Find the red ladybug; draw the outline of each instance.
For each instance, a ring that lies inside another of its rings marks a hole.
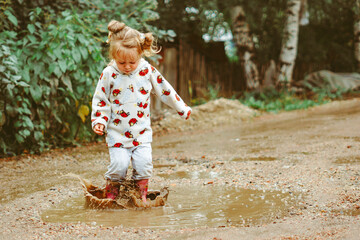
[[[118,112],[118,114],[125,118],[129,116],[129,112],[126,113],[124,110],[122,110]]]
[[[117,126],[120,122],[121,124],[121,120],[119,119],[116,119],[112,122]]]
[[[116,96],[122,91],[120,89],[114,89],[112,93],[114,95],[112,96]]]
[[[126,131],[128,132],[125,132],[125,136],[128,138],[133,138],[133,136],[130,131]]]
[[[136,124],[137,123],[137,119],[133,118],[129,120],[129,125],[132,126]]]
[[[185,115],[184,114],[184,111],[180,112],[177,113],[181,116]]]
[[[102,107],[106,106],[106,105],[105,101],[101,100],[98,104],[98,106]]]
[[[172,91],[169,90],[165,91],[167,90],[163,90],[162,93],[162,94],[167,96],[171,94],[169,93]]]
[[[147,68],[143,69],[139,72],[140,77],[141,76],[145,76],[149,71],[149,69]]]
[[[175,93],[175,97],[177,101],[180,101],[180,97],[176,94]]]
[[[112,72],[112,77],[115,79],[117,76],[117,74],[113,73]]]
[[[123,144],[121,143],[116,143],[116,145],[115,143],[113,147],[117,147],[118,148],[123,146]]]
[[[103,87],[101,89],[105,94],[105,88]]]
[[[128,89],[132,92],[134,92],[134,89],[132,84],[130,85],[129,85]]]
[[[100,81],[101,80],[103,76],[103,72],[100,77]]]
[[[103,116],[103,119],[107,122],[108,121],[108,117],[107,116]]]
[[[137,115],[140,119],[141,118],[144,116],[144,112],[142,111],[138,111]]]
[[[139,90],[140,93],[144,95],[146,95],[149,91],[144,89],[144,87],[141,87]]]
[[[142,106],[143,108],[143,104],[144,103],[141,102],[137,103],[137,106],[141,108]]]
[[[101,116],[101,112],[100,111],[96,111],[95,116],[97,117]]]
[[[135,138],[133,141],[133,145],[136,146],[137,146],[141,143],[139,142],[138,142]]]
[[[190,117],[191,111],[190,109],[187,114],[186,120]]]
[[[162,83],[163,79],[161,75],[160,74],[157,78],[157,81],[160,85]]]
[[[145,129],[141,131],[140,132],[141,135],[145,133],[146,129]]]
[[[148,103],[146,103],[143,105],[143,109],[146,109],[148,105]]]
[[[155,69],[152,65],[151,68],[152,72],[155,72]]]
[[[117,99],[115,99],[114,102],[116,104],[120,104],[119,100]]]

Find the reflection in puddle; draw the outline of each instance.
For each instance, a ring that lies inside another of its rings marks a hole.
[[[183,178],[190,179],[199,179],[216,178],[222,176],[220,175],[223,175],[218,172],[210,171],[211,172],[202,171],[204,172],[194,171],[189,172],[187,171],[175,171],[177,172],[162,174],[156,174],[159,176],[168,179],[179,179]]]
[[[360,156],[355,155],[355,156],[338,157],[336,161],[334,162],[337,164],[356,164],[360,163]]]
[[[274,161],[277,159],[274,157],[261,156],[259,157],[252,157],[244,158],[240,157],[236,158],[234,158],[230,161]]]
[[[134,227],[165,229],[177,229],[182,228],[207,226],[211,227],[226,226],[238,226],[269,223],[275,218],[286,215],[288,209],[296,204],[300,197],[288,193],[276,192],[268,192],[252,190],[240,189],[233,187],[197,186],[190,187],[180,187],[172,188],[166,206],[162,207],[145,210],[92,210],[84,208],[84,201],[83,197],[73,198],[65,201],[56,207],[43,212],[41,216],[43,221],[48,222],[70,222],[74,223],[83,222],[94,225]]]

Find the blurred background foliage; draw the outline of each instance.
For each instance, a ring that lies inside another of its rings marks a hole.
[[[88,141],[94,141],[95,137],[90,128],[90,104],[94,88],[101,71],[108,62],[106,45],[107,31],[107,23],[112,19],[120,20],[132,27],[144,32],[154,32],[162,46],[174,46],[181,40],[210,57],[215,55],[208,46],[210,41],[225,41],[229,60],[236,61],[236,51],[231,41],[231,24],[229,10],[236,5],[243,5],[255,44],[255,57],[258,65],[267,65],[271,59],[277,60],[280,52],[283,26],[285,20],[286,0],[231,0],[227,1],[213,0],[158,0],[111,0],[107,1],[93,0],[73,0],[69,1],[51,0],[0,0],[0,79],[0,157],[24,153],[38,153],[53,147],[65,147]],[[300,28],[298,56],[296,62],[297,66],[310,63],[314,66],[312,70],[326,69],[339,72],[350,72],[355,70],[355,61],[353,55],[353,33],[354,11],[352,1],[342,0],[318,0],[308,2],[309,24]],[[249,101],[254,105],[262,105],[250,96]],[[271,92],[271,97],[260,96],[267,99],[277,95]]]

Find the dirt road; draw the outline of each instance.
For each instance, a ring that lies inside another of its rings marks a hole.
[[[38,156],[25,156],[0,161],[1,197],[0,239],[208,239],[360,239],[360,233],[360,99],[346,101],[335,102],[308,110],[261,116],[247,121],[239,120],[228,126],[225,120],[222,126],[195,127],[191,130],[155,137],[153,145],[154,175],[150,183],[150,188],[169,187],[171,191],[167,207],[143,211],[96,211],[83,208],[82,190],[78,181],[65,175],[70,173],[77,174],[98,184],[103,184],[102,176],[108,163],[108,155],[103,143],[72,149],[58,150]]]

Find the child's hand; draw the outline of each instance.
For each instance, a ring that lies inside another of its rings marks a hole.
[[[93,129],[95,133],[99,135],[103,135],[104,134],[104,130],[105,126],[102,124],[99,123],[95,125]]]

